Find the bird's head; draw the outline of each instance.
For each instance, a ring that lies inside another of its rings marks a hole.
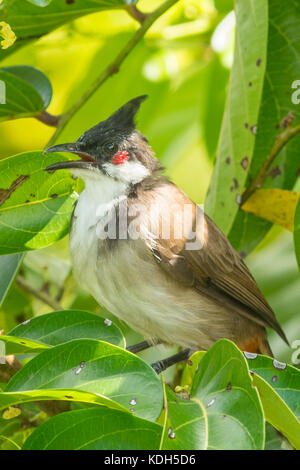
[[[72,161],[67,161],[59,162],[47,167],[46,170],[51,171],[62,169],[69,169],[74,175],[82,177],[86,181],[90,178],[100,178],[104,176],[112,178],[128,185],[133,185],[138,183],[150,175],[158,166],[157,160],[153,158],[151,149],[146,138],[135,128],[135,116],[141,104],[148,97],[144,95],[133,99],[124,105],[108,118],[85,132],[74,143],[61,144],[53,146],[45,150],[45,153],[56,152],[70,152],[78,155],[80,159]]]

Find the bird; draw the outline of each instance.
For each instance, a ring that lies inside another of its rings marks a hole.
[[[75,276],[80,284],[88,289],[97,302],[130,326],[134,330],[144,336],[145,340],[129,350],[136,352],[155,344],[176,345],[182,351],[157,363],[156,369],[158,373],[176,362],[187,358],[196,350],[208,350],[218,339],[227,338],[234,342],[241,350],[249,353],[273,356],[267,337],[267,328],[273,328],[288,345],[287,339],[272,310],[242,258],[212,219],[175,184],[167,178],[146,137],[136,127],[136,116],[141,104],[148,96],[142,95],[131,100],[122,106],[110,116],[82,134],[75,142],[55,145],[45,150],[46,153],[57,152],[69,152],[75,154],[77,159],[60,161],[44,169],[51,172],[63,169],[84,180],[85,188],[76,202],[72,216],[70,232],[70,251]]]

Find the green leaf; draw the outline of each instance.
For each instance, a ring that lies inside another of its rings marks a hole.
[[[254,372],[263,378],[278,394],[284,401],[299,420],[300,418],[300,370],[293,366],[278,362],[269,357],[259,355],[254,359],[249,359],[248,362],[250,370]]]
[[[56,154],[46,156],[39,152],[27,152],[0,161],[0,255],[42,248],[52,244],[67,234],[74,203],[76,199],[76,193],[81,191],[83,184],[80,179],[74,180],[69,172],[64,170],[50,174],[43,170],[49,165],[55,162],[72,158]]]
[[[38,353],[43,351],[49,348],[49,346],[45,344],[20,337],[9,336],[5,335],[1,335],[1,341],[5,342],[6,348],[6,352],[5,350],[6,355],[15,354],[19,354]]]
[[[283,400],[267,382],[258,375],[254,373],[253,378],[253,384],[257,387],[262,403],[266,420],[285,436],[296,449],[300,450],[300,423],[296,417],[291,411],[287,405]]]
[[[30,361],[14,376],[6,387],[5,391],[23,391],[54,388],[71,388],[100,394],[109,397],[129,409],[133,409],[137,414],[148,419],[155,420],[161,412],[163,399],[162,384],[153,369],[141,359],[125,350],[113,345],[104,342],[91,339],[80,339],[56,346],[41,353]]]
[[[294,244],[297,261],[299,269],[300,271],[300,202],[298,202],[295,213],[294,220]]]
[[[260,106],[266,61],[268,22],[268,0],[237,0],[235,9],[237,25],[236,30],[234,61],[231,72],[229,88],[213,176],[206,202],[206,210],[224,233],[228,234],[239,209],[239,199],[246,181],[248,169],[254,152],[255,136],[251,128],[257,124]]]
[[[300,0],[287,3],[283,9],[280,2],[269,2],[269,24],[267,58],[267,63],[260,109],[254,153],[247,179],[247,184],[255,175],[273,146],[279,133],[283,130],[279,127],[282,120],[286,117],[288,112],[292,112],[295,117],[294,125],[299,124],[300,120],[300,109],[298,104],[293,103],[292,96],[296,90],[292,88],[292,83],[300,77]],[[298,135],[290,141],[278,155],[264,184],[264,188],[272,188],[293,189],[298,174],[299,164],[300,136]],[[254,215],[246,216],[239,214],[229,234],[229,239],[238,250],[248,253],[262,240],[272,226],[269,222],[261,220]]]
[[[92,339],[98,339],[121,347],[125,347],[125,339],[117,326],[99,315],[79,310],[64,310],[42,315],[31,319],[19,325],[9,332],[7,336],[2,336],[1,339],[10,344],[7,354],[20,354],[20,351],[16,350],[14,346],[24,346],[22,353],[37,352],[46,349],[51,346],[55,346],[75,339],[87,338]],[[26,339],[26,345],[23,344]]]
[[[94,393],[66,388],[67,389],[50,389],[34,390],[19,392],[0,392],[0,410],[4,410],[10,406],[36,401],[55,400],[59,400],[92,404],[95,405],[99,405],[128,412],[125,408],[116,402],[106,397]]]
[[[207,412],[202,403],[198,400],[183,399],[172,391],[169,387],[166,387],[167,409],[167,415],[164,424],[163,437],[161,445],[161,449],[166,450],[205,450],[207,447],[208,439]]]
[[[191,391],[191,398],[200,400],[207,412],[209,435],[208,433],[208,449],[264,449],[264,418],[258,393],[252,386],[252,382],[246,360],[241,352],[234,343],[226,339],[221,339],[205,355],[200,362],[198,371],[195,375]]]
[[[38,39],[39,37],[52,31],[62,25],[82,16],[99,11],[124,8],[131,4],[135,4],[137,0],[81,0],[71,1],[53,0],[40,9],[41,3],[47,2],[39,0],[39,6],[36,5],[37,1],[31,2],[20,0],[4,0],[1,12],[1,19],[9,24],[17,36],[17,40],[14,45],[6,51],[0,51],[0,58],[5,57],[5,54],[13,52],[19,47],[27,43],[34,38]]]
[[[47,108],[51,100],[52,94],[52,87],[47,77],[40,71],[33,67],[32,66],[13,66],[0,68],[0,79],[5,83],[6,91],[5,104],[1,104],[0,109],[0,121],[12,119],[21,118],[38,115]]]
[[[17,274],[23,259],[23,254],[16,254],[14,255],[0,256],[0,308],[10,288]]]
[[[35,449],[44,450],[49,449],[53,450],[57,449],[64,450],[105,450],[109,449],[120,450],[156,450],[159,445],[162,429],[160,425],[145,420],[128,413],[110,409],[104,407],[79,410],[63,413],[54,417],[43,424],[33,432],[23,447],[24,450],[31,450]]]
[[[0,444],[2,440],[3,441],[1,447],[0,445],[0,450],[21,450],[22,447],[26,440],[32,432],[34,429],[34,427],[30,427],[23,430],[21,430],[15,433],[9,438],[2,436],[0,436]]]

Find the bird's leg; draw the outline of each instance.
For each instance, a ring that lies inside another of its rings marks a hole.
[[[153,341],[143,341],[134,345],[127,347],[127,351],[134,353],[138,353],[139,352],[149,348],[158,344],[160,344],[160,342],[159,340],[155,340]]]
[[[183,350],[176,354],[162,360],[155,362],[151,364],[152,367],[158,375],[169,367],[181,361],[188,359],[192,351],[188,348]]]

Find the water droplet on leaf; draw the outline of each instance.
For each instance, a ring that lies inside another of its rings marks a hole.
[[[168,431],[168,436],[170,439],[174,439],[176,436],[175,432],[171,429],[173,428],[169,428]]]
[[[252,360],[257,358],[258,356],[258,354],[257,353],[253,353],[245,351],[244,352],[244,357],[245,355],[246,359],[248,359]]]
[[[215,403],[216,399],[214,398],[212,398],[209,402],[206,407],[208,407],[206,408],[210,407]]]
[[[287,366],[287,364],[279,361],[275,359],[273,361],[273,365],[276,369],[280,370],[284,370]]]

